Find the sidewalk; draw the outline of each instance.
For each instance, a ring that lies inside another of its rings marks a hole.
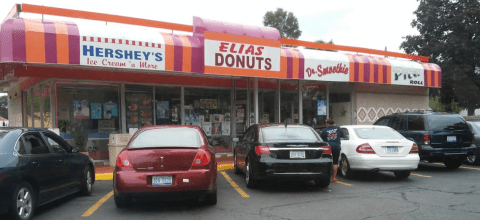
[[[217,153],[216,156],[217,166],[217,170],[228,170],[233,169],[233,154],[231,153]],[[95,180],[111,180],[113,179],[113,175],[114,167],[108,166],[96,166],[95,169]]]

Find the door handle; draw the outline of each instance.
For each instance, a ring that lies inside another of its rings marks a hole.
[[[37,161],[32,161],[30,164],[34,166],[39,166],[39,162]]]

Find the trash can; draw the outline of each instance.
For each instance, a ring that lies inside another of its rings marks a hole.
[[[109,139],[108,150],[109,148],[109,160],[110,166],[115,166],[116,162],[116,159],[119,153],[125,148],[129,141],[132,136],[131,134],[110,134]]]

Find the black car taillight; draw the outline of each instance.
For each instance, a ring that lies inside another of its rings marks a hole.
[[[330,146],[328,144],[327,146],[323,146],[319,148],[322,150],[322,154],[332,154],[332,151]]]
[[[430,134],[425,134],[422,136],[421,143],[423,145],[429,145],[430,143]]]
[[[270,151],[270,147],[266,146],[255,146],[255,151],[257,155],[268,154],[272,153]]]

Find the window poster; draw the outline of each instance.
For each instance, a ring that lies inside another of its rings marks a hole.
[[[212,129],[212,134],[221,134],[222,129],[221,126],[222,128],[222,123],[220,122],[215,122],[214,124],[213,122]]]
[[[77,119],[89,119],[90,117],[90,111],[88,103],[88,101],[86,100],[76,99],[78,100],[74,100],[74,118]]]
[[[194,115],[190,113],[185,113],[185,123],[192,123],[194,120]]]
[[[198,113],[194,113],[193,123],[194,122],[195,123],[199,123],[200,121],[200,114]]]
[[[202,128],[206,135],[208,136],[212,135],[212,122],[203,122],[202,124]]]
[[[218,103],[217,104],[217,99],[200,99],[200,105],[202,109],[217,109]]]
[[[230,135],[230,122],[228,121],[224,121],[226,122],[222,122],[222,127],[221,131],[222,129],[221,134],[224,135]]]
[[[225,121],[228,122],[229,122],[231,117],[230,113],[225,113]]]
[[[118,116],[118,107],[116,103],[111,101],[107,101],[109,102],[105,102],[104,105],[103,111],[104,119],[109,119],[113,116]]]
[[[102,119],[102,104],[100,103],[91,103],[90,108],[91,106],[91,119]]]
[[[167,101],[158,101],[156,102],[157,112],[157,119],[169,119],[170,111],[169,106],[169,102]]]
[[[326,115],[326,108],[327,104],[326,100],[318,100],[317,103],[318,101],[317,106],[317,115]]]

